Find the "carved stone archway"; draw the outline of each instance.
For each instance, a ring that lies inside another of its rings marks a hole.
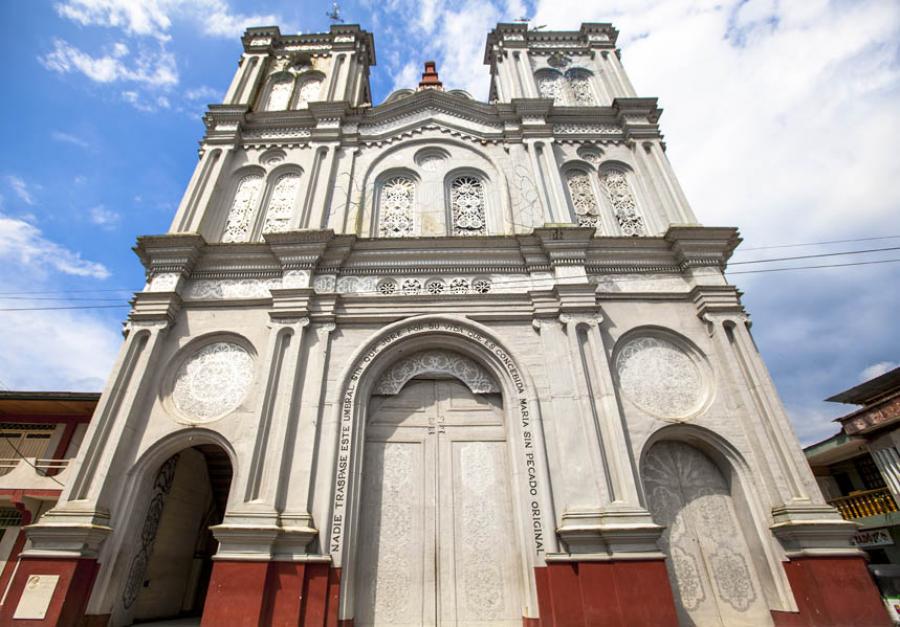
[[[359,488],[368,401],[375,388],[387,378],[392,388],[406,376],[391,376],[390,369],[412,360],[419,364],[408,371],[424,368],[421,360],[427,356],[447,352],[461,356],[460,367],[472,368],[467,385],[486,386],[496,385],[502,396],[512,468],[511,479],[518,541],[522,549],[527,586],[525,616],[538,617],[538,607],[534,568],[544,566],[544,555],[558,550],[552,526],[555,519],[549,494],[549,481],[539,405],[533,384],[514,356],[488,328],[466,319],[439,315],[427,315],[402,321],[383,329],[357,351],[342,375],[337,420],[337,437],[331,512],[325,543],[335,568],[342,569],[340,619],[352,619],[353,591],[353,568],[349,568],[355,556],[360,504]]]

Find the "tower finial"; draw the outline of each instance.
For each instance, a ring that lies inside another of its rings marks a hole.
[[[424,71],[420,82],[418,88],[419,91],[426,89],[434,89],[439,91],[443,91],[443,85],[439,78],[436,68],[436,62],[432,60],[424,62]]]

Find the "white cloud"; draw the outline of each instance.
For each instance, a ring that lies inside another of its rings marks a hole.
[[[71,144],[86,149],[90,148],[90,145],[88,141],[76,135],[70,133],[59,131],[52,131],[50,135],[51,139],[58,142]]]
[[[54,271],[69,275],[104,279],[110,276],[108,269],[102,264],[82,259],[80,253],[72,251],[44,237],[37,227],[23,220],[0,213],[0,264],[7,270],[18,268],[43,275],[50,271]]]
[[[119,224],[121,217],[117,212],[106,209],[102,204],[89,209],[89,217],[91,222],[106,229],[113,229]]]
[[[201,86],[189,89],[185,91],[185,96],[188,100],[193,101],[203,100],[209,102],[216,102],[221,100],[223,96],[222,92],[220,90],[207,86]]]
[[[8,183],[18,197],[25,203],[33,206],[35,202],[28,185],[20,176],[10,175],[7,178]]]
[[[884,374],[900,366],[900,363],[891,361],[882,361],[873,364],[863,369],[859,376],[859,381],[864,382]]]
[[[127,48],[114,49],[111,53],[95,57],[79,49],[60,39],[55,39],[53,50],[38,59],[47,69],[63,74],[78,72],[97,83],[129,82],[157,88],[164,88],[176,85],[179,79],[175,56],[162,48],[158,51],[142,50],[129,65],[124,57],[127,53]]]
[[[246,14],[233,12],[225,0],[67,0],[56,4],[57,13],[82,25],[95,25],[120,29],[129,35],[154,37],[162,41],[170,40],[170,30],[174,21],[180,19],[190,20],[199,25],[205,35],[220,37],[237,37],[249,26],[280,24],[279,16],[272,14]]]

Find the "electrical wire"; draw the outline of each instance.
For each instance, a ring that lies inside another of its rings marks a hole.
[[[22,308],[0,308],[0,312],[29,311],[40,311],[63,310],[77,310],[98,309],[121,308],[126,308],[131,305],[126,304],[119,305],[108,305],[86,306],[41,307],[31,308],[24,307]]]
[[[799,247],[821,245],[827,245],[845,243],[850,243],[891,239],[900,239],[900,235],[893,235],[889,236],[883,236],[829,241],[802,243],[798,243],[775,245],[770,245],[754,247],[742,247],[736,253],[756,250],[762,250],[784,248]]]
[[[814,269],[823,268],[831,268],[857,266],[880,264],[889,263],[900,262],[900,258],[894,258],[896,259],[879,260],[858,262],[838,264],[789,267],[783,268],[772,268],[756,270],[752,270],[733,272],[726,271],[727,274],[731,275],[755,273],[774,272],[796,270]]]
[[[731,262],[730,261],[729,266],[737,265],[783,261],[830,257],[859,254],[875,253],[879,252],[900,250],[900,247],[887,247],[883,248],[826,253],[776,258]]]
[[[53,477],[40,470],[37,466],[33,464],[23,455],[19,449],[8,436],[2,438],[15,450],[15,451],[19,456],[19,458],[25,461],[27,465],[31,466],[39,476],[47,478],[64,487],[64,485]]]

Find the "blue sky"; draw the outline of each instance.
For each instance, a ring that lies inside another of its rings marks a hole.
[[[372,78],[376,103],[396,88],[414,86],[424,59],[435,58],[445,85],[486,97],[488,76],[482,60],[485,35],[494,24],[527,15],[553,29],[576,29],[582,21],[611,21],[619,28],[625,66],[640,95],[659,97],[671,160],[702,223],[740,226],[747,247],[900,235],[900,163],[894,143],[900,132],[900,6],[890,0],[778,2],[774,0],[624,0],[615,4],[569,0],[505,1],[391,0],[340,3],[346,20],[374,32],[378,59]],[[284,32],[327,30],[329,2],[238,2],[234,0],[60,0],[56,2],[7,2],[0,6],[6,67],[2,122],[6,148],[0,158],[0,308],[105,306],[111,308],[0,312],[0,386],[12,389],[101,389],[118,349],[127,293],[112,291],[142,287],[143,271],[130,249],[137,235],[165,232],[194,166],[205,104],[221,99],[241,54],[239,36],[245,26],[278,23]],[[830,419],[851,408],[824,403],[821,399],[900,362],[898,263],[833,269],[734,275],[754,320],[754,334],[803,441],[809,442],[836,431]],[[734,261],[900,245],[900,238],[867,242],[738,252]],[[811,261],[815,263],[900,258],[898,251]]]

